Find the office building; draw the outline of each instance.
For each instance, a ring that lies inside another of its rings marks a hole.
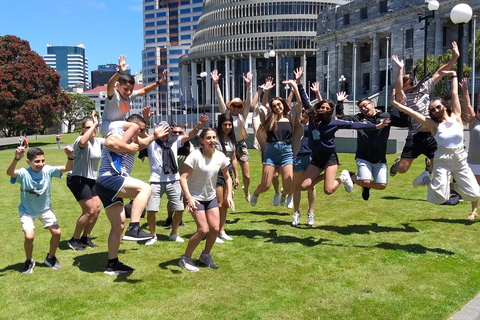
[[[85,46],[81,44],[77,46],[52,46],[47,43],[47,54],[43,57],[47,65],[55,69],[60,76],[60,87],[65,89],[79,87],[85,90],[89,89],[88,64],[88,59],[85,54]]]
[[[117,69],[117,65],[115,64],[106,64],[104,65],[99,65],[97,69],[91,72],[91,88],[93,89],[98,86],[102,86],[107,85],[108,82],[111,77],[116,73]],[[127,69],[125,73],[127,74],[131,74],[131,70]]]

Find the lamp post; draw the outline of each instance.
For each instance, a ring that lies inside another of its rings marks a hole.
[[[286,96],[285,100],[289,99],[288,98],[288,91],[290,88],[288,84],[286,84],[285,87],[285,92],[286,90],[285,96]],[[288,80],[288,61],[286,61],[285,79],[286,80]],[[287,57],[286,59],[288,59]]]
[[[173,120],[172,116],[173,108],[173,88],[174,84],[173,82],[169,82],[168,85],[170,89],[170,125],[173,125]]]
[[[460,82],[463,77],[463,61],[464,45],[465,47],[464,40],[464,24],[469,22],[472,17],[473,13],[472,9],[469,5],[465,4],[459,4],[452,8],[450,13],[450,17],[453,23],[458,24],[458,42],[460,54],[457,64],[457,74]]]
[[[343,74],[342,74],[339,79],[338,82],[339,80],[341,90],[339,91],[343,91],[341,92],[345,91],[345,83],[346,79]]]
[[[208,72],[204,71],[200,73],[200,76],[202,80],[202,88],[203,112],[205,115],[206,101],[206,81],[207,73]],[[213,120],[213,116],[211,120],[212,122]]]
[[[423,17],[419,17],[419,22],[420,22],[425,19],[424,34],[424,75],[428,74],[427,73],[427,47],[428,31],[428,27],[430,23],[430,19],[434,20],[435,16],[435,11],[438,10],[439,6],[439,2],[435,0],[433,0],[428,2],[428,10],[432,12],[429,16],[425,12],[425,16]]]

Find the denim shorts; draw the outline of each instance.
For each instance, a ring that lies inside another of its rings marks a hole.
[[[305,172],[309,165],[311,161],[311,156],[309,155],[297,155],[293,160],[293,172]]]
[[[268,142],[263,153],[263,159],[262,163],[274,166],[282,167],[288,165],[293,165],[293,154],[291,144],[283,142]]]
[[[377,183],[388,184],[388,167],[387,163],[371,163],[365,160],[357,158],[356,160],[357,168],[357,180],[369,180],[373,182]]]

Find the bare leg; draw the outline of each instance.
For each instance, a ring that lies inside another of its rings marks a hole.
[[[242,172],[242,176],[244,188],[243,189],[245,196],[247,196],[251,193],[249,193],[250,178],[249,165],[249,161],[245,162],[237,161],[241,164],[240,165]]]
[[[149,226],[149,229],[151,234],[156,235],[156,211],[147,211],[147,222]]]
[[[301,191],[300,187],[303,180],[302,180],[304,173],[302,172],[293,172],[293,179],[294,183],[293,198],[294,208],[294,212],[299,212],[299,207],[301,199]]]
[[[291,195],[293,192],[293,165],[289,164],[278,169],[282,177],[283,193],[282,195]]]
[[[191,214],[197,226],[197,230],[192,236],[189,240],[186,250],[184,255],[187,257],[191,257],[194,251],[202,239],[204,238],[208,231],[208,224],[206,218],[205,211],[198,211]],[[216,240],[216,233],[215,238]]]
[[[257,187],[254,193],[254,195],[258,197],[261,193],[266,192],[270,187],[273,176],[275,169],[275,167],[271,165],[265,164],[263,164],[262,178],[261,182]]]
[[[343,182],[343,178],[341,176],[337,178],[335,178],[338,170],[338,165],[332,165],[334,166],[328,166],[325,170],[324,194],[330,195],[334,193],[337,189],[339,185]]]
[[[300,190],[304,191],[308,189],[312,186],[313,186],[324,178],[324,175],[320,175],[323,171],[324,170],[312,164],[310,164],[307,169],[303,175],[302,181],[300,185]]]
[[[206,219],[208,224],[209,230],[206,240],[206,243],[204,251],[205,254],[210,254],[212,248],[215,243],[219,229],[219,212],[218,207],[215,207],[210,209],[206,211]]]
[[[278,170],[275,170],[275,172],[272,179],[272,184],[274,188],[275,193],[280,193],[279,190],[280,190],[279,187],[279,181],[278,176],[279,178],[279,174]]]
[[[82,200],[78,201],[82,209],[82,214],[77,221],[76,226],[74,233],[74,239],[80,239],[82,232],[84,236],[89,237],[90,233],[94,226],[98,218],[98,214],[101,208],[101,202],[98,196],[96,196],[87,200]]]
[[[414,159],[415,158],[401,158],[400,161],[397,166],[397,172],[400,173],[404,173],[408,171]],[[433,160],[432,158],[432,162],[433,164]]]
[[[172,227],[171,234],[177,234],[178,229],[181,223],[183,215],[183,211],[175,211],[173,217],[172,223]]]
[[[58,225],[54,225],[49,227],[48,228],[51,233],[50,246],[50,247],[48,255],[49,257],[53,257],[55,254],[59,244],[61,236],[61,230]]]
[[[125,225],[125,214],[123,204],[117,203],[106,209],[106,214],[111,224],[111,228],[108,240],[108,259],[113,259],[118,257],[118,250],[120,245],[123,232]]]
[[[28,230],[24,230],[24,237],[25,235],[24,242],[24,248],[27,260],[32,260],[33,254],[34,233],[34,229],[30,229]]]
[[[309,210],[310,212],[314,212],[314,208],[316,197],[316,190],[315,186],[314,186],[309,189],[308,190],[308,194]]]
[[[146,206],[149,199],[152,191],[150,185],[140,180],[131,177],[127,177],[122,188],[119,192],[117,197],[124,198],[134,198],[131,211],[131,223],[140,222],[141,215]]]
[[[472,212],[467,218],[467,220],[471,220],[476,219],[474,218],[478,216],[477,210],[478,204],[478,199],[477,201],[473,201],[471,202],[472,208]],[[480,175],[475,175],[477,182],[480,186]]]

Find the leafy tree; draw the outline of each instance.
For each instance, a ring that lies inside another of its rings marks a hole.
[[[479,27],[476,32],[475,42],[475,62],[476,70],[480,70],[480,27]],[[472,60],[473,56],[473,44],[470,44],[469,48],[469,52],[470,60]]]
[[[59,83],[60,76],[53,68],[49,67],[37,53],[31,50],[28,42],[12,35],[0,36],[0,130],[11,133],[22,131],[43,133],[45,129],[58,124],[64,113],[68,113],[71,108],[70,98],[60,90]]]
[[[65,113],[62,120],[68,129],[68,133],[72,131],[72,126],[78,121],[90,116],[93,109],[95,109],[95,105],[93,101],[89,98],[80,94],[75,94],[67,93],[72,103],[72,107],[70,111]]]

